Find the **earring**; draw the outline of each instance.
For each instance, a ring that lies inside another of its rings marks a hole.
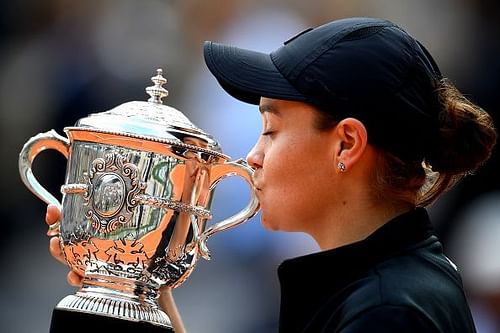
[[[346,166],[343,162],[339,161],[337,166],[340,171],[341,172],[345,172],[346,170]]]

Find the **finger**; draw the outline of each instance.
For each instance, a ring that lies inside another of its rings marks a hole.
[[[51,237],[49,243],[49,250],[52,256],[56,258],[59,261],[64,264],[66,264],[65,258],[61,248],[60,243],[59,237]]]
[[[172,293],[172,287],[161,287],[160,292],[159,303],[161,308],[166,312],[171,320],[172,325],[176,333],[185,333],[186,329],[182,319],[175,303]]]
[[[60,218],[60,212],[59,208],[56,205],[50,204],[47,206],[47,210],[45,218],[46,223],[50,225],[56,223]]]
[[[73,271],[70,271],[67,276],[67,282],[72,286],[77,287],[81,287],[82,285],[83,277]]]
[[[164,300],[169,302],[173,301],[172,288],[169,286],[161,286],[159,292],[160,290],[160,294],[163,299]]]

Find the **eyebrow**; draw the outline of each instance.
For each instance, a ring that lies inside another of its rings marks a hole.
[[[274,106],[270,104],[262,104],[264,105],[260,105],[259,108],[260,113],[264,113],[267,112],[272,113],[278,115],[280,114],[277,108]]]

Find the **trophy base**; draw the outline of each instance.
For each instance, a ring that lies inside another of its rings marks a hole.
[[[164,327],[145,322],[137,322],[82,312],[71,311],[58,309],[57,308],[53,310],[49,333],[64,333],[69,332],[76,333],[83,332],[87,333],[92,332],[99,333],[99,332],[142,333],[174,333],[174,330],[170,327]]]
[[[127,327],[132,327],[151,326],[150,330],[144,330],[130,329],[130,332],[174,332],[169,317],[161,310],[158,307],[131,300],[124,299],[117,297],[103,297],[103,295],[94,295],[86,293],[78,292],[76,294],[67,296],[58,303],[54,311],[53,318],[54,325],[51,324],[51,333],[56,331],[52,331],[52,325],[55,329],[61,325],[57,321],[64,322],[70,317],[78,321],[72,322],[71,327],[81,327],[75,323],[81,321],[81,325],[89,327],[111,324]]]

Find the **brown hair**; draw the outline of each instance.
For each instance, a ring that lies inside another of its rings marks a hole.
[[[489,158],[496,143],[497,135],[492,119],[488,113],[470,101],[451,83],[446,79],[442,79],[437,83],[436,96],[439,102],[438,128],[436,137],[426,149],[426,153],[423,161],[404,161],[389,153],[383,151],[379,156],[379,163],[376,169],[375,190],[380,193],[389,194],[394,200],[409,203],[415,206],[427,206],[431,204],[465,176],[473,173]]]
[[[442,194],[453,186],[466,175],[474,173],[490,156],[496,143],[497,135],[492,119],[489,114],[470,101],[452,84],[446,78],[437,82],[435,92],[440,108],[438,119],[438,128],[435,137],[425,149],[424,160],[404,160],[386,151],[379,149],[378,159],[374,170],[373,187],[375,195],[382,199],[391,200],[395,203],[403,203],[415,206],[427,206],[431,204]],[[315,126],[321,131],[335,126],[337,122],[332,116],[324,112],[320,112]]]

